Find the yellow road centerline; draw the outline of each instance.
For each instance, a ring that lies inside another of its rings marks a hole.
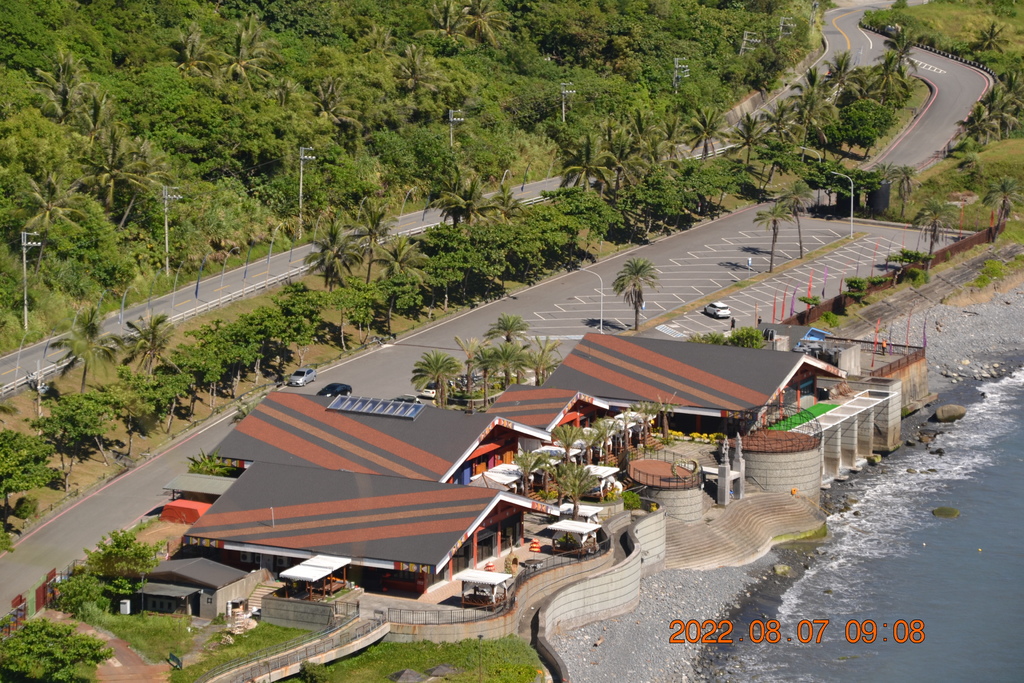
[[[831,23],[834,27],[844,38],[846,42],[846,49],[848,52],[851,48],[851,42],[847,34],[843,30],[839,28],[836,22],[840,19],[855,13],[860,10],[855,10],[838,16],[833,19]]]

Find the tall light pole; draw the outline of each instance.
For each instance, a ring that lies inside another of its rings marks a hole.
[[[594,271],[585,269],[580,269],[584,272],[587,272],[594,275],[599,278],[600,308],[599,331],[603,335],[603,313],[604,309],[603,305],[604,301],[604,292],[603,279],[599,274]]]
[[[30,237],[38,236],[38,233],[21,232],[21,241],[23,257],[23,326],[26,333],[28,329],[28,311],[27,288],[27,249],[31,247],[36,247],[41,246],[41,242],[30,241]]]
[[[222,291],[224,287],[223,283],[229,258],[233,252],[239,251],[239,247],[235,246],[230,250],[224,260],[224,263],[222,269],[222,273],[219,284],[218,292]],[[220,298],[224,297],[220,294]]]
[[[816,155],[819,162],[823,161],[823,155],[817,150],[801,145],[800,148],[806,152],[811,152]]]
[[[176,285],[181,269],[185,262],[185,260],[183,259],[176,270],[175,277],[172,286],[171,314],[173,317],[175,303],[176,293]]]
[[[268,253],[267,261],[266,265],[267,269],[266,275],[265,288],[269,286],[270,270],[270,265],[273,249],[274,242],[276,238],[276,232],[281,228],[283,224],[279,224],[272,232],[272,237]]]
[[[123,294],[118,318],[119,330],[123,329],[123,318],[126,299],[128,292],[135,288],[130,285]]]
[[[564,82],[560,84],[561,88],[561,118],[563,125],[566,121],[566,116],[567,96],[576,93],[576,91],[569,89],[574,84],[571,82]]]
[[[169,234],[168,219],[169,205],[171,201],[183,199],[181,195],[173,193],[180,188],[176,187],[162,186],[162,195],[164,215],[165,258],[165,275],[169,276]]]
[[[313,147],[300,147],[299,159],[300,163],[299,194],[298,229],[298,238],[301,239],[303,232],[303,190],[304,168],[304,163],[307,161],[317,160],[315,156],[310,156],[306,155],[306,151],[314,151]]]
[[[454,128],[456,123],[464,122],[465,120],[462,116],[462,109],[448,109],[448,119],[450,130],[450,147],[454,148]]]
[[[851,177],[844,174],[832,171],[828,173],[842,177],[849,181],[850,185],[850,238],[853,238],[854,227],[853,223],[854,213],[854,184]]]

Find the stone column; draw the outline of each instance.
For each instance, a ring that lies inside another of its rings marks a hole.
[[[826,427],[822,433],[823,461],[823,477],[832,478],[839,474],[841,467],[841,431],[842,423]]]
[[[871,455],[874,441],[874,428],[876,407],[872,406],[863,410],[861,413],[856,416],[858,423],[858,438],[857,455],[858,459],[866,459]]]
[[[840,465],[841,469],[851,469],[855,467],[858,444],[858,423],[857,416],[853,416],[845,419],[839,426],[841,432],[840,443],[841,461]]]
[[[742,499],[745,494],[745,463],[742,450],[742,439],[741,434],[737,431],[735,455],[736,465],[736,469],[739,474],[736,484],[737,499]]]

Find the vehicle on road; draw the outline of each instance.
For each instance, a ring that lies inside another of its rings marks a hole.
[[[423,403],[417,396],[411,394],[407,394],[392,398],[391,400],[396,402],[413,403]]]
[[[317,371],[313,368],[306,367],[296,370],[289,378],[287,384],[289,386],[304,386],[315,381],[317,376]]]
[[[433,399],[436,397],[437,391],[437,386],[436,382],[428,382],[422,390],[419,391],[418,396],[422,398]]]
[[[347,396],[351,395],[353,390],[350,385],[342,383],[329,383],[317,392],[317,396],[337,397],[338,396]]]
[[[714,302],[704,306],[704,313],[709,316],[715,318],[729,318],[731,315],[731,311],[727,305],[721,302]]]

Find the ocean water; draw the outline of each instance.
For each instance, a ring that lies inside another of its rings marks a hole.
[[[753,606],[738,614],[732,639],[744,636],[744,642],[718,648],[719,655],[730,654],[724,678],[736,681],[919,681],[1024,682],[1024,434],[1024,370],[980,387],[966,417],[931,444],[946,451],[942,458],[923,449],[901,449],[903,453],[886,464],[887,472],[866,478],[850,494],[859,499],[851,511],[828,520],[834,539],[823,546],[825,553],[782,595],[781,604]],[[748,623],[762,614],[780,621],[780,643],[749,643]],[[796,633],[800,620],[829,620],[820,643],[801,644]],[[858,626],[845,627],[850,620],[875,622],[877,635],[873,644],[857,640]],[[899,643],[894,638],[922,637],[893,624],[898,620],[923,622],[923,641]],[[939,519],[930,513],[936,506],[953,506],[962,512],[958,519]],[[907,474],[907,468],[939,471],[927,474]]]

